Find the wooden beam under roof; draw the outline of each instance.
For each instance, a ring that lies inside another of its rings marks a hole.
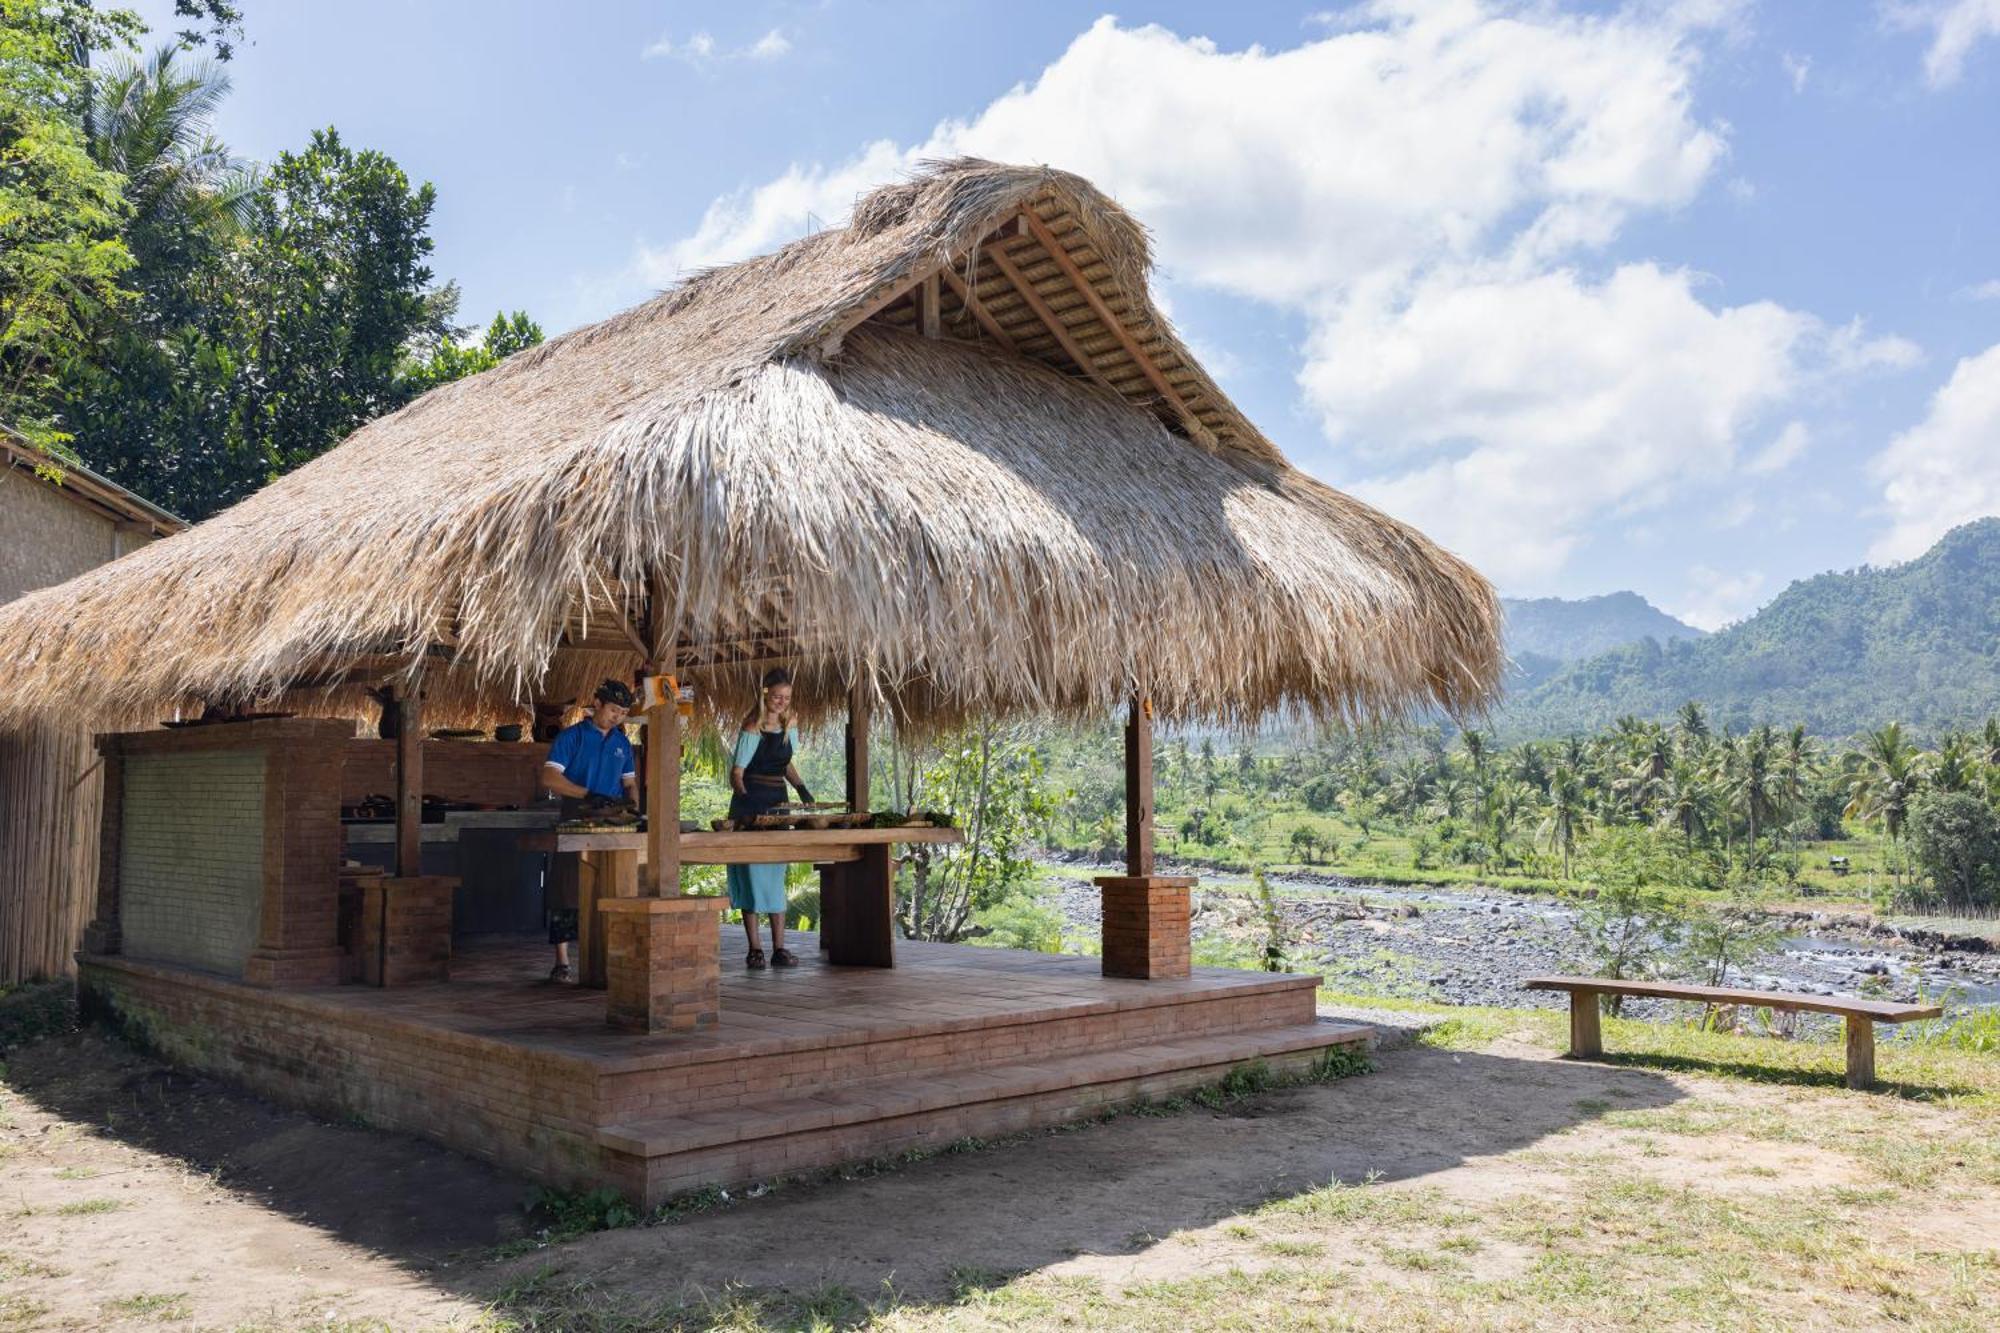
[[[1096,366],[1094,358],[1084,350],[1053,310],[1035,289],[1033,284],[1009,256],[1004,246],[992,246],[985,251],[1035,316],[1083,373],[1108,391],[1116,393],[1116,389]]]
[[[971,286],[949,266],[940,273],[944,281],[961,300],[964,310],[970,313],[984,331],[1004,350],[1011,353],[1018,352],[1014,342],[991,313],[977,297]]]
[[[1103,299],[1061,242],[1033,211],[1024,211],[1021,216],[1025,226],[1060,269],[1077,288],[1094,315],[1125,351],[1148,382],[1178,414],[1190,432],[1200,438],[1208,438],[1211,434],[1192,409]]]

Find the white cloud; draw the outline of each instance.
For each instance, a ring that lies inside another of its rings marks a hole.
[[[2000,0],[1918,0],[1885,5],[1884,12],[1891,22],[1900,27],[1929,29],[1932,38],[1924,60],[1926,82],[1933,88],[1943,88],[1956,83],[1973,48],[1987,38],[2000,37]]]
[[[793,44],[782,30],[773,28],[754,42],[740,48],[724,48],[707,31],[698,31],[679,41],[666,32],[642,49],[641,60],[673,58],[695,66],[705,66],[712,63],[737,60],[772,61],[789,54]]]
[[[1687,571],[1688,590],[1683,599],[1670,613],[1687,623],[1711,632],[1743,618],[1757,607],[1758,596],[1765,584],[1765,575],[1756,571],[1725,572],[1705,565],[1696,565]]]
[[[1957,299],[1977,301],[1990,300],[2000,300],[2000,277],[1961,288],[1955,295]]]
[[[967,153],[1005,161],[1054,163],[1092,179],[1147,222],[1173,282],[1202,285],[1297,312],[1308,329],[1298,381],[1329,436],[1371,476],[1354,489],[1438,535],[1504,581],[1552,576],[1607,517],[1623,519],[1739,466],[1744,440],[1761,437],[1801,392],[1837,372],[1908,363],[1915,347],[1767,302],[1717,303],[1702,276],[1650,262],[1605,266],[1599,256],[1635,215],[1671,211],[1697,199],[1727,156],[1726,128],[1696,115],[1692,90],[1709,24],[1729,29],[1741,15],[1735,3],[1644,3],[1603,16],[1457,0],[1376,0],[1337,14],[1324,34],[1288,50],[1224,50],[1209,40],[1099,19],[1045,70],[967,119],[942,122],[921,143],[873,142],[839,164],[797,164],[767,183],[715,200],[691,235],[636,251],[634,269],[655,286],[693,269],[758,253],[845,218],[857,196],[929,158]]]
[[[1960,360],[1946,384],[1934,394],[1924,419],[1895,438],[1869,465],[1872,476],[1880,483],[1892,526],[1870,547],[1870,560],[1889,563],[1920,555],[1952,526],[2000,512],[2000,343],[1977,355]]]
[[[1768,474],[1782,470],[1803,455],[1810,442],[1810,432],[1804,421],[1793,419],[1786,424],[1772,443],[1752,457],[1745,469],[1753,474]]]
[[[1845,333],[1768,301],[1715,309],[1697,299],[1691,274],[1635,263],[1594,284],[1567,270],[1515,279],[1436,273],[1402,305],[1349,304],[1314,333],[1301,381],[1329,436],[1363,453],[1419,465],[1365,480],[1354,487],[1367,499],[1414,520],[1505,584],[1536,583],[1559,571],[1598,519],[1646,511],[1732,469],[1746,428],[1825,372],[1829,346]]]
[[[945,121],[920,145],[873,144],[842,165],[794,167],[775,181],[719,202],[680,253],[689,267],[745,257],[801,235],[807,210],[826,220],[843,218],[858,193],[927,158],[969,152],[1007,161],[1048,161],[1088,176],[1149,222],[1179,277],[1285,303],[1361,280],[1409,272],[1432,258],[1477,256],[1511,245],[1526,259],[1601,244],[1633,210],[1676,206],[1692,199],[1724,148],[1720,133],[1693,120],[1688,87],[1692,59],[1682,27],[1664,20],[1490,15],[1474,4],[1382,4],[1364,8],[1373,24],[1284,51],[1225,52],[1208,40],[1099,20],[1032,84],[1016,87],[969,121]]]
[[[1803,93],[1807,83],[1812,62],[1810,56],[1797,56],[1785,51],[1780,57],[1780,63],[1795,93]]]

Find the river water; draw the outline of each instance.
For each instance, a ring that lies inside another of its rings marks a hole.
[[[1535,974],[1593,972],[1570,908],[1549,896],[1519,896],[1489,888],[1443,889],[1272,875],[1284,916],[1288,962],[1293,970],[1321,972],[1332,989],[1462,1004],[1557,1006],[1568,1003],[1564,995],[1521,990],[1520,980]],[[1853,919],[1822,913],[1728,981],[1755,989],[1913,1001],[1920,997],[1971,1006],[2000,1006],[2000,954],[1930,948],[1870,934]],[[1246,877],[1203,871],[1197,892],[1195,930],[1197,955],[1261,947],[1265,932]],[[1098,923],[1097,891],[1088,881],[1090,866],[1046,865],[1055,888],[1054,901],[1073,933],[1094,932]]]

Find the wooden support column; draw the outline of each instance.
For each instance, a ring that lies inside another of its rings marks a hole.
[[[423,723],[420,688],[399,684],[395,689],[397,727],[396,875],[405,878],[421,876],[421,831],[423,768]]]
[[[935,271],[924,278],[917,289],[920,306],[920,324],[922,332],[926,338],[937,339],[942,335],[939,276]]]
[[[1151,721],[1152,707],[1149,699],[1135,695],[1131,702],[1124,740],[1126,812],[1126,861],[1128,877],[1145,877],[1154,874],[1154,793]]]
[[[681,730],[677,699],[671,698],[647,715],[646,736],[647,853],[646,896],[673,897],[681,894],[680,809]]]
[[[869,739],[869,704],[866,690],[858,685],[849,690],[849,707],[845,738],[845,799],[851,811],[858,813],[868,811],[870,798]]]
[[[1126,814],[1126,875],[1100,877],[1102,969],[1105,976],[1144,979],[1185,978],[1191,971],[1191,901],[1193,878],[1155,874],[1153,754],[1150,699],[1137,695],[1131,701],[1124,738]]]
[[[103,768],[103,790],[99,835],[100,848],[95,915],[84,932],[83,951],[88,954],[115,955],[122,951],[120,875],[122,852],[124,781],[124,761],[115,737],[99,736],[95,742]]]
[[[645,771],[643,777],[647,822],[646,864],[641,891],[647,897],[676,897],[681,895],[680,798],[682,736],[677,679],[667,675],[662,703],[647,715]],[[645,618],[645,642],[650,642],[656,670],[673,661],[674,627],[668,623],[672,597],[666,579],[657,572],[649,579]]]

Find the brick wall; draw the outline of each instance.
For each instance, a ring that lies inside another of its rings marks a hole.
[[[247,956],[258,942],[264,886],[265,757],[262,753],[217,751],[205,753],[133,753],[124,758],[123,817],[119,880],[123,950],[132,957],[180,963],[240,976]]]

